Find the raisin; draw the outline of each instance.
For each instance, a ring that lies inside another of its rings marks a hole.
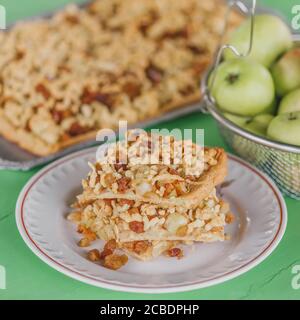
[[[149,65],[146,69],[146,75],[149,80],[151,80],[152,83],[157,84],[161,82],[163,76],[163,72],[159,69],[152,65]]]
[[[181,249],[179,248],[171,248],[173,249],[169,249],[167,252],[168,256],[171,257],[175,257],[179,258],[183,256],[183,253]]]
[[[134,208],[130,208],[128,211],[129,214],[139,214],[140,212],[138,208],[136,207],[132,207]]]
[[[106,256],[104,260],[103,266],[110,269],[114,270],[118,270],[120,268],[128,262],[128,257],[125,255],[120,255],[113,254]]]
[[[99,102],[105,105],[111,110],[114,104],[114,98],[112,94],[103,93],[99,92],[95,92],[88,90],[90,89],[85,88],[81,96],[81,100],[83,104],[90,104],[93,102]]]
[[[101,259],[104,259],[108,256],[113,254],[113,251],[109,249],[104,249],[101,253]]]
[[[117,172],[121,169],[126,170],[127,169],[127,165],[126,164],[118,163],[114,165],[115,169]]]
[[[174,186],[170,183],[166,183],[164,186],[165,190],[163,196],[164,197],[168,197],[173,190],[174,190]]]
[[[118,188],[118,192],[123,193],[127,190],[129,189],[129,184],[131,180],[130,179],[126,177],[123,177],[118,180],[117,179]]]
[[[45,85],[41,83],[37,84],[35,88],[36,92],[40,93],[47,101],[51,96],[51,92],[47,89]]]
[[[53,109],[52,114],[53,120],[58,124],[60,124],[63,119],[63,113],[62,111],[54,110]]]
[[[132,81],[129,81],[124,84],[122,89],[129,97],[132,100],[141,94],[141,85]]]
[[[88,259],[89,260],[95,262],[95,261],[99,261],[100,259],[100,254],[99,250],[95,249],[91,250],[90,250],[87,255]]]
[[[116,240],[114,239],[109,240],[106,244],[105,243],[104,250],[109,250],[114,251],[116,249],[117,245]]]
[[[79,23],[79,18],[77,16],[71,15],[67,15],[65,18],[66,21],[73,25],[75,25]]]
[[[77,122],[74,122],[69,129],[68,132],[70,136],[75,136],[86,133],[88,130],[88,129],[82,126]]]
[[[146,252],[146,251],[149,247],[150,246],[150,242],[148,241],[138,241],[134,242],[134,252],[138,254],[142,254],[142,253]]]
[[[207,52],[205,48],[199,47],[195,45],[190,44],[192,45],[188,45],[188,49],[189,49],[195,54],[203,54]]]
[[[134,232],[139,233],[143,233],[144,231],[144,223],[142,222],[135,221],[131,221],[129,224],[129,228]]]
[[[133,201],[135,200],[121,199],[120,199],[118,203],[122,206],[125,205],[127,205],[131,207],[133,206],[135,202]]]

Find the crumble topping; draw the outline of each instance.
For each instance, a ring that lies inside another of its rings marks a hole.
[[[217,239],[224,240],[224,225],[233,221],[232,214],[230,213],[228,204],[223,201],[218,199],[214,190],[206,199],[195,208],[188,209],[183,207],[163,207],[154,204],[123,199],[103,199],[97,200],[90,204],[80,203],[76,203],[76,214],[80,214],[80,221],[76,217],[73,221],[78,224],[78,231],[84,234],[84,240],[96,239],[95,235],[101,239],[124,242],[126,239],[139,240],[201,240],[205,239],[208,241]],[[74,213],[71,213],[68,219],[73,220]],[[103,250],[114,251],[107,247]],[[117,246],[113,244],[114,249]]]
[[[213,167],[217,165],[221,150],[216,148],[205,148],[192,143],[192,141],[178,141],[170,136],[158,136],[145,133],[141,133],[135,137],[134,141],[126,139],[120,142],[110,144],[102,158],[98,159],[96,163],[90,164],[91,170],[88,176],[82,183],[85,195],[82,196],[88,198],[87,193],[95,196],[110,193],[112,198],[114,194],[120,194],[143,197],[157,197],[169,199],[174,199],[189,193],[197,187],[199,179],[208,172]],[[130,130],[129,135],[133,133]]]
[[[212,60],[222,29],[226,6],[221,0],[205,1],[191,0],[187,1],[177,0],[95,0],[83,10],[72,4],[48,19],[19,23],[7,32],[0,32],[1,45],[0,52],[0,116],[16,128],[33,138],[37,138],[47,146],[54,146],[102,128],[115,128],[120,120],[126,120],[132,123],[160,114],[171,108],[177,107],[199,99],[199,82],[204,71]],[[242,19],[237,13],[230,16],[230,30],[238,25]]]

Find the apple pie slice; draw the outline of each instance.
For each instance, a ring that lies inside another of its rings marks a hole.
[[[223,241],[225,238],[224,228],[230,214],[228,204],[218,198],[214,189],[210,194],[195,207],[188,208],[177,206],[173,207],[163,206],[147,202],[143,202],[125,199],[99,199],[92,202],[77,202],[75,205],[75,212],[79,213],[78,224],[82,227],[87,228],[96,234],[98,238],[108,241],[114,239],[118,242],[122,242],[152,240],[160,241],[164,240],[181,241],[197,241],[204,242]]]
[[[78,244],[83,247],[89,246],[93,240],[100,239],[108,242],[102,254],[105,265],[112,269],[122,265],[126,259],[113,253],[113,249],[119,248],[132,256],[142,260],[152,259],[165,252],[172,257],[182,257],[182,250],[176,245],[182,243],[223,241],[227,238],[225,232],[225,226],[233,220],[228,204],[217,196],[215,187],[224,180],[227,170],[227,158],[224,150],[217,148],[203,148],[193,143],[187,144],[183,141],[178,141],[171,137],[154,135],[135,130],[127,132],[125,140],[108,145],[103,151],[95,164],[90,164],[92,169],[88,176],[83,182],[83,192],[78,196],[69,219],[76,222],[78,226],[78,231],[84,235]],[[165,158],[169,154],[169,163]]]
[[[173,137],[150,135],[144,132],[137,135],[135,141],[131,142],[126,139],[120,142],[109,145],[103,156],[94,164],[90,164],[91,170],[87,178],[82,182],[83,192],[79,197],[80,202],[98,199],[124,199],[154,203],[166,206],[174,206],[174,205],[191,207],[200,202],[212,191],[215,186],[223,182],[227,173],[227,156],[222,148],[203,148],[189,141],[177,141]]]

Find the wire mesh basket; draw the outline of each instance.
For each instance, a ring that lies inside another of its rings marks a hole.
[[[234,152],[244,159],[260,169],[272,178],[284,194],[300,201],[300,147],[285,144],[273,141],[263,137],[254,134],[243,129],[224,117],[222,113],[216,105],[215,101],[209,92],[214,82],[213,75],[209,82],[208,80],[213,70],[218,67],[225,49],[229,49],[233,51],[236,56],[245,57],[251,52],[253,37],[254,16],[255,12],[256,1],[253,1],[250,9],[244,5],[241,1],[231,1],[229,7],[229,11],[232,6],[236,5],[245,13],[250,13],[252,21],[251,32],[249,42],[249,49],[247,53],[243,55],[238,52],[235,48],[229,45],[224,45],[220,47],[217,53],[214,65],[207,73],[202,82],[202,90],[204,97],[204,111],[209,112],[217,122],[219,130],[224,139]]]

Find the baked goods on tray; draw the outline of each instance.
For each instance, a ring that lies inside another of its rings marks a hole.
[[[83,247],[90,246],[93,240],[100,239],[106,241],[109,248],[104,248],[102,255],[98,253],[99,261],[107,256],[114,254],[114,260],[118,256],[113,252],[118,249],[140,260],[152,259],[163,253],[172,256],[182,257],[183,253],[180,244],[190,244],[194,242],[205,242],[224,241],[226,237],[224,228],[226,224],[231,222],[233,218],[228,204],[217,196],[216,187],[225,180],[227,169],[227,158],[224,150],[217,148],[204,148],[187,141],[179,141],[169,137],[157,136],[143,132],[129,131],[123,141],[110,144],[103,155],[93,164],[87,178],[82,183],[83,189],[73,206],[74,210],[68,218],[78,224],[78,231],[84,235],[78,245]],[[167,163],[164,152],[167,147],[171,160]],[[157,152],[159,161],[155,163],[151,157]],[[117,162],[113,163],[112,154],[116,156]],[[181,163],[179,159],[179,150],[182,154]],[[146,155],[149,155],[149,162],[145,161]],[[142,158],[144,163],[138,163]],[[166,141],[171,142],[168,147]],[[124,158],[125,148],[127,153]],[[191,146],[190,150],[185,146]]]
[[[37,155],[48,155],[75,143],[94,138],[98,129],[105,128],[116,128],[119,120],[126,120],[131,124],[160,115],[169,110],[200,100],[199,82],[204,71],[211,61],[222,31],[226,5],[222,0],[203,1],[193,0],[95,0],[82,9],[72,5],[56,14],[52,18],[19,23],[6,32],[0,32],[0,133],[23,148]],[[230,18],[230,30],[238,25],[242,19],[240,15],[233,13]]]

